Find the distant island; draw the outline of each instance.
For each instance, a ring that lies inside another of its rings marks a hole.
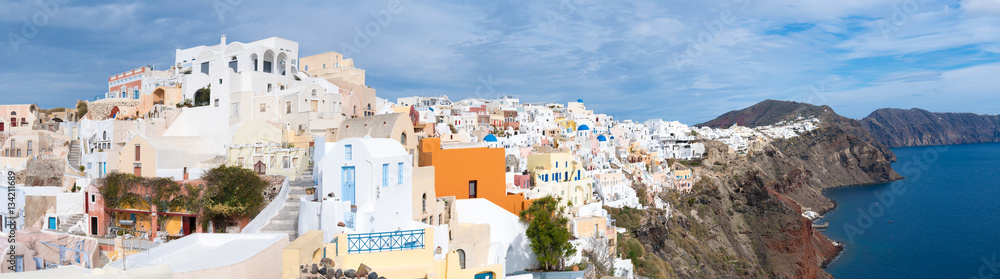
[[[1000,142],[1000,115],[985,115],[969,113],[936,113],[917,108],[907,109],[884,108],[875,111],[860,121],[865,129],[878,141],[890,147],[900,147],[981,143]]]

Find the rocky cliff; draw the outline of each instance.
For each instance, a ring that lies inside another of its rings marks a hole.
[[[761,126],[802,116],[820,118],[820,128],[792,139],[771,141],[761,151],[748,155],[738,155],[728,151],[728,146],[718,142],[706,141],[706,158],[699,164],[691,164],[696,175],[701,177],[690,194],[671,193],[661,196],[674,206],[668,222],[657,222],[657,216],[665,213],[652,210],[646,211],[645,222],[629,228],[631,232],[620,241],[627,255],[633,249],[627,244],[633,241],[642,244],[643,254],[635,259],[637,270],[641,275],[653,277],[700,278],[832,278],[821,267],[836,256],[840,248],[813,227],[811,221],[800,215],[805,208],[823,212],[835,205],[821,193],[823,188],[883,182],[902,178],[889,165],[896,157],[888,148],[873,140],[857,121],[836,115],[831,108],[791,102],[766,101],[747,109],[731,112],[706,124],[728,126],[733,122]],[[617,211],[612,211],[618,221],[628,217]]]
[[[959,144],[994,142],[1000,142],[1000,115],[983,115],[968,113],[935,113],[920,109],[879,109],[860,121],[865,129],[878,141],[890,147],[898,147]]]

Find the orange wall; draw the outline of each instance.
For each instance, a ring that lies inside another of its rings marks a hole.
[[[477,180],[477,197],[486,199],[514,214],[526,209],[531,202],[527,202],[522,194],[512,195],[507,195],[505,185],[505,154],[503,148],[478,148],[440,149],[440,138],[425,138],[420,141],[420,149],[419,166],[435,166],[435,189],[437,197],[453,196],[457,199],[469,199],[469,181]]]

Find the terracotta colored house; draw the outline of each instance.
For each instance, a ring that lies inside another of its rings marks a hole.
[[[480,147],[468,148],[454,148],[442,149],[440,138],[426,138],[421,140],[418,148],[420,152],[419,161],[419,167],[431,166],[435,167],[435,189],[437,197],[453,196],[458,199],[484,198],[516,215],[530,205],[532,201],[525,199],[524,194],[510,194],[506,193],[505,168],[505,156],[504,149]]]

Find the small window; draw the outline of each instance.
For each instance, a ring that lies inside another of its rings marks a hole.
[[[291,103],[291,101],[287,101],[286,104],[286,114],[290,114],[292,110]]]
[[[220,100],[219,99],[215,99],[214,101],[214,105],[215,107],[219,107],[220,103]]]
[[[267,92],[272,92],[273,86],[272,88],[272,84],[267,84]]]
[[[427,195],[426,193],[422,195],[422,212],[427,212]]]
[[[141,148],[139,144],[136,144],[135,147],[135,161],[140,161]]]
[[[352,145],[345,145],[345,160],[352,160]]]
[[[384,187],[388,187],[388,176],[389,164],[383,164],[382,169],[382,186]]]
[[[398,162],[398,184],[401,185],[404,183],[404,163],[400,162],[399,164]]]
[[[260,112],[266,112],[266,104],[262,103],[260,105]]]
[[[95,194],[91,194],[90,197],[90,202],[96,202],[96,196]]]

